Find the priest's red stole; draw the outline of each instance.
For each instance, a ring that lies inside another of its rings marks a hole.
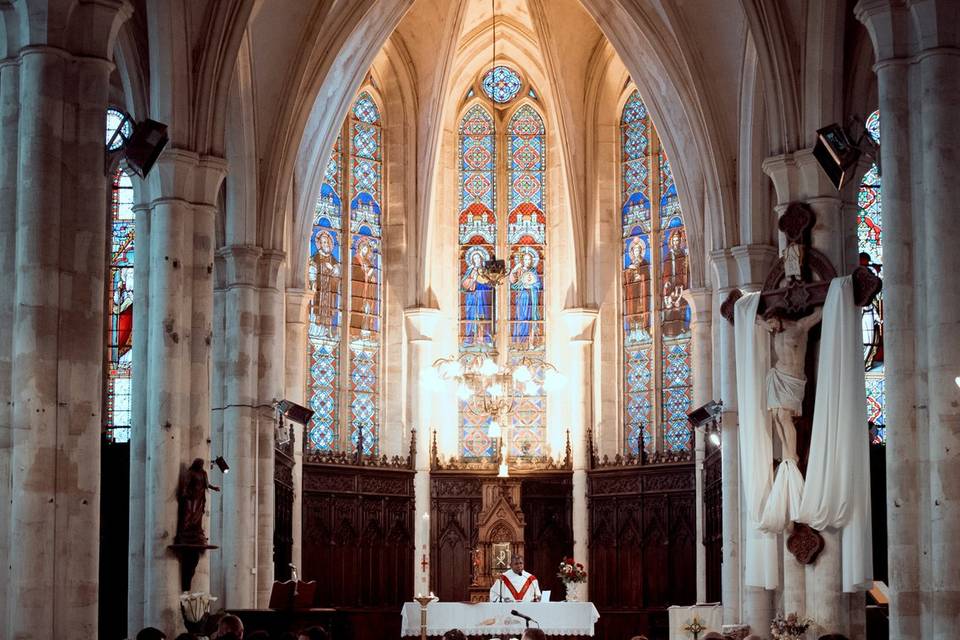
[[[518,592],[514,587],[511,581],[507,579],[505,574],[502,574],[500,578],[503,583],[511,594],[515,601],[520,602],[522,601],[525,594],[532,583],[536,580],[535,576],[530,575],[522,587]]]

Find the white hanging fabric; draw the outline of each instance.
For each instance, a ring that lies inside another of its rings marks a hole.
[[[860,309],[854,304],[852,278],[848,276],[831,281],[824,307],[814,416],[805,485],[798,520],[818,530],[841,528],[842,550],[842,579],[844,592],[852,592],[872,586],[872,545],[869,456],[869,436],[867,428]]]
[[[770,366],[770,347],[768,334],[756,324],[756,314],[760,299],[760,293],[747,293],[734,304],[734,323],[739,431],[740,475],[746,509],[744,516],[746,532],[743,558],[745,585],[775,590],[779,585],[778,535],[761,530],[765,505],[773,485],[772,456],[772,437],[766,405],[766,376]]]

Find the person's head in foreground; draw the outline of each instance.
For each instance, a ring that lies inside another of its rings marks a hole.
[[[217,638],[222,638],[230,634],[239,639],[243,639],[244,629],[243,624],[238,616],[231,614],[227,614],[221,618],[218,625]]]
[[[160,630],[154,627],[146,627],[139,632],[136,637],[136,640],[166,640],[166,635]]]
[[[298,637],[298,640],[330,640],[330,636],[326,630],[321,626],[312,626],[301,631]]]
[[[461,630],[457,629],[451,629],[446,632],[443,636],[443,640],[466,640],[466,636]]]
[[[521,636],[521,640],[546,640],[546,636],[542,629],[538,628],[527,628]]]
[[[646,636],[642,635],[636,635],[638,636],[634,636],[629,640],[648,640]]]

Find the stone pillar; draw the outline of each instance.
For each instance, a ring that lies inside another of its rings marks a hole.
[[[195,458],[210,459],[209,336],[211,332],[213,282],[212,277],[213,205],[226,169],[222,160],[181,149],[167,148],[148,177],[153,199],[149,206],[149,235],[138,242],[149,247],[146,321],[138,339],[146,341],[146,400],[141,427],[146,432],[144,479],[143,623],[173,633],[183,628],[178,599],[181,591],[180,564],[168,546],[174,543],[178,516],[177,492],[182,471]],[[209,589],[209,559],[202,558],[193,588]],[[219,494],[214,494],[207,500],[219,500]]]
[[[740,480],[742,469],[739,458],[739,432],[736,377],[735,342],[733,326],[724,319],[720,325],[720,343],[722,351],[720,374],[720,389],[724,407],[721,436],[723,554],[722,587],[725,625],[748,624],[754,634],[766,637],[773,612],[773,593],[760,588],[746,586],[743,581],[744,569],[741,552],[746,531],[745,514],[740,508]],[[716,251],[711,254],[717,293],[717,304],[722,303],[733,288],[749,291],[757,290],[777,256],[777,249],[768,245],[744,245]]]
[[[735,366],[735,348],[733,326],[725,320],[718,321],[719,344],[720,352],[717,356],[720,363],[719,373],[720,398],[724,404],[722,416],[721,443],[722,540],[721,589],[723,609],[723,623],[728,626],[742,622],[741,605],[741,583],[742,567],[740,559],[740,527],[739,452]],[[717,250],[710,254],[716,288],[717,307],[725,300],[731,289],[730,283],[736,279],[736,264],[729,250]]]
[[[257,544],[257,607],[267,608],[274,579],[274,562],[273,558],[275,515],[275,486],[274,477],[275,455],[275,414],[271,406],[274,400],[282,399],[284,387],[284,306],[282,283],[282,268],[285,258],[284,252],[265,250],[260,261],[258,277],[259,291],[258,347],[259,351],[257,372],[258,380],[259,414]]]
[[[691,344],[693,378],[692,382],[691,409],[702,406],[712,399],[713,386],[712,375],[712,292],[709,288],[689,289],[686,296],[691,309]],[[703,471],[705,452],[705,433],[701,428],[694,431],[695,487],[696,485],[697,577],[697,602],[706,602],[706,557],[704,544]]]
[[[925,266],[926,313],[921,316],[926,334],[930,464],[925,471],[929,478],[930,504],[932,580],[930,600],[933,626],[932,637],[936,640],[952,638],[957,634],[957,613],[960,609],[960,482],[960,390],[953,380],[960,374],[960,250],[960,231],[957,226],[957,203],[960,198],[960,157],[956,154],[960,143],[960,132],[956,120],[957,106],[960,102],[960,34],[957,27],[960,17],[956,0],[916,0],[908,3],[917,34],[919,51],[915,57],[920,84],[919,105],[922,127],[913,133],[922,150],[922,164],[923,182],[919,203],[924,213],[923,233]],[[896,216],[896,210],[885,209],[891,218]]]
[[[14,59],[0,60],[0,291],[9,292],[0,299],[0,524],[0,612],[6,612],[7,596],[10,579],[9,573],[11,484],[8,480],[11,476],[12,430],[12,386],[13,330],[15,313],[14,296],[8,294],[16,289],[16,235],[18,163],[19,68]],[[0,625],[0,630],[5,630],[5,625]]]
[[[432,588],[429,575],[429,565],[425,570],[421,565],[421,560],[425,557],[430,560],[430,547],[429,524],[424,522],[424,515],[430,513],[430,444],[432,399],[428,388],[423,383],[423,372],[432,365],[432,339],[440,314],[439,310],[425,307],[412,307],[404,310],[406,332],[408,344],[407,395],[410,400],[408,407],[408,425],[416,431],[416,451],[414,487],[415,495],[414,539],[415,549],[414,557],[415,593],[428,593]]]
[[[223,522],[222,557],[225,585],[223,606],[231,608],[252,608],[256,606],[257,508],[258,434],[257,403],[257,355],[256,326],[259,310],[256,282],[257,269],[262,250],[256,246],[232,245],[218,250],[225,261],[226,332],[224,345],[227,362],[224,383],[224,456],[230,465],[230,472],[223,480]]]
[[[882,240],[884,250],[883,295],[886,308],[894,311],[884,316],[885,388],[885,413],[888,424],[897,426],[886,433],[888,568],[890,599],[890,637],[917,640],[922,637],[919,539],[922,506],[918,483],[919,468],[916,409],[917,401],[917,359],[915,351],[917,332],[914,313],[907,311],[915,308],[915,284],[918,274],[915,269],[915,216],[912,205],[912,165],[909,88],[911,23],[906,7],[899,3],[883,0],[859,3],[856,8],[857,17],[868,29],[875,47],[881,131],[882,191],[884,211],[894,212],[884,217]]]
[[[308,304],[312,293],[302,289],[287,288],[286,292],[285,331],[284,347],[285,351],[284,397],[306,407],[307,364],[309,356],[307,349],[307,324]],[[292,518],[293,526],[292,563],[297,567],[298,571],[302,570],[302,509],[303,499],[302,486],[303,452],[305,433],[305,427],[295,424],[294,429],[293,455],[294,459],[293,476],[294,498]]]
[[[573,468],[572,489],[572,511],[574,547],[574,557],[589,570],[588,562],[589,522],[587,507],[587,471],[588,467],[586,434],[588,427],[592,426],[592,357],[593,329],[598,313],[596,309],[577,308],[563,310],[562,316],[570,337],[567,380],[570,386],[562,392],[570,397],[569,421]],[[588,587],[585,582],[583,597],[588,600]]]
[[[17,250],[2,257],[12,307],[4,307],[6,345],[0,350],[6,401],[0,431],[0,468],[10,473],[3,477],[4,525],[11,533],[0,537],[0,547],[11,552],[3,557],[6,598],[1,635],[13,638],[80,638],[97,634],[101,405],[104,325],[104,290],[106,231],[106,182],[103,171],[104,112],[108,97],[111,39],[91,36],[84,49],[72,52],[27,40],[47,27],[43,20],[65,20],[63,4],[49,7],[49,14],[33,17],[37,31],[24,32],[18,59],[2,63],[0,94],[4,142],[15,136],[19,141],[3,149],[3,219],[16,224],[6,228],[1,242]],[[99,11],[80,7],[70,18],[87,21],[93,29],[117,27],[129,14],[106,4]],[[8,50],[16,51],[15,42],[6,42]]]
[[[225,260],[219,252],[215,252],[214,260],[213,321],[212,345],[211,424],[211,457],[225,456],[224,435],[225,386],[223,382],[225,378],[228,366],[225,347],[226,315]],[[222,600],[225,590],[223,535],[223,516],[224,498],[222,492],[217,499],[212,500],[210,506],[211,518],[210,539],[218,548],[209,552],[211,569],[210,582],[211,593]],[[226,478],[217,470],[211,470],[216,483],[222,486]]]

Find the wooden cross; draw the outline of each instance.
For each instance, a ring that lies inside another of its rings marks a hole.
[[[763,284],[757,314],[766,317],[776,316],[783,318],[796,319],[807,315],[816,307],[824,304],[831,280],[837,276],[836,270],[824,253],[810,246],[810,232],[815,222],[815,214],[807,204],[796,202],[790,204],[778,222],[778,227],[787,238],[787,246],[782,257],[774,264]],[[872,269],[859,265],[852,273],[855,304],[862,307],[869,305],[881,290],[882,281]],[[721,306],[721,314],[732,324],[734,320],[734,304],[744,294],[738,289],[733,289]]]

